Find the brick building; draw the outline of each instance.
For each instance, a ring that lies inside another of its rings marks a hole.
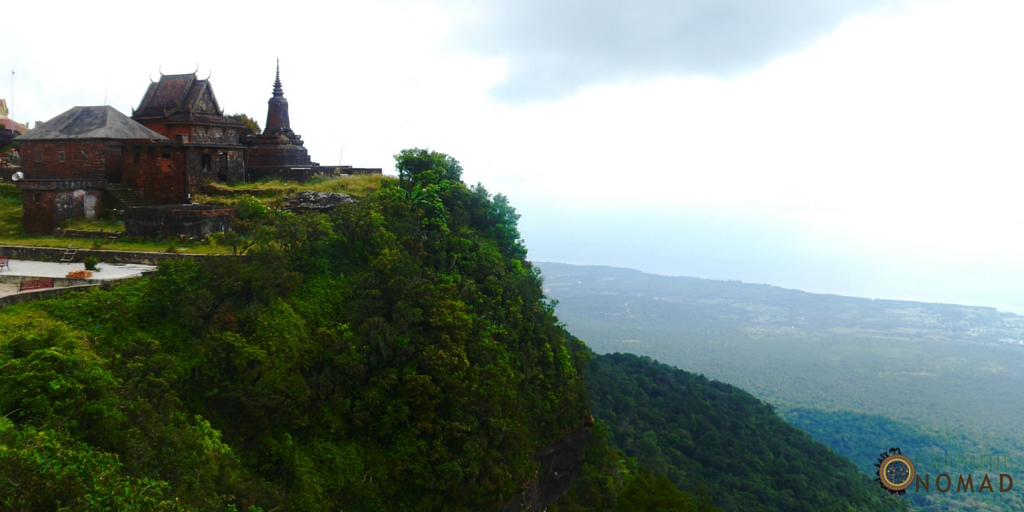
[[[245,180],[245,147],[239,139],[244,123],[224,116],[208,79],[200,80],[193,74],[161,75],[159,82],[151,83],[138,108],[133,110],[132,119],[182,145],[184,160],[181,164],[187,178],[185,196],[189,198],[192,191],[201,189],[204,183],[213,181],[234,182]],[[130,158],[134,160],[139,153],[134,151]],[[156,187],[147,187],[152,192]]]
[[[18,187],[22,190],[24,229],[27,234],[51,234],[61,221],[71,218],[94,218],[102,204],[103,195],[109,184],[121,182],[121,151],[124,144],[149,144],[155,141],[167,141],[166,137],[143,126],[109,106],[73,107],[40,126],[20,136],[23,180],[18,182]]]

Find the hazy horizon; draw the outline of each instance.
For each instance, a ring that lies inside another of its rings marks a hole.
[[[528,207],[519,224],[532,261],[629,268],[653,274],[740,281],[820,293],[859,297],[992,307],[1002,311],[1024,315],[1024,273],[1017,262],[1003,260],[977,265],[919,251],[874,251],[843,237],[765,214],[757,215],[735,211],[706,209],[670,212],[623,212],[612,209],[601,212],[546,211]],[[557,224],[544,220],[551,217],[558,218]]]

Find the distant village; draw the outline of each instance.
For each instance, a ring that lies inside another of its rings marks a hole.
[[[193,204],[192,197],[211,182],[232,183],[277,179],[304,182],[315,177],[382,172],[380,168],[357,168],[350,166],[322,166],[310,159],[301,137],[291,130],[288,105],[283,92],[278,65],[264,130],[257,134],[236,116],[224,116],[209,79],[199,79],[195,73],[160,76],[159,81],[151,83],[130,117],[109,106],[76,106],[45,122],[37,122],[33,130],[9,118],[7,103],[0,99],[0,149],[13,140],[19,146],[15,154],[0,161],[3,182],[13,182],[22,193],[24,232],[28,234],[51,235],[62,221],[79,218],[93,220],[103,209],[123,212],[127,233],[141,235],[199,235],[223,230],[230,222],[230,208]]]

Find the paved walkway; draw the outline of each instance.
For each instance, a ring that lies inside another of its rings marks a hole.
[[[12,275],[19,276],[63,278],[71,271],[84,270],[84,263],[77,263],[63,264],[59,263],[17,260],[9,260],[10,271],[6,267],[0,272],[0,276]],[[140,276],[143,272],[156,270],[157,266],[137,264],[115,264],[99,263],[97,267],[100,271],[95,271],[90,279],[99,280],[113,280]]]
[[[10,271],[6,267],[0,271],[0,278],[8,276],[21,276],[25,278],[39,278],[43,277],[58,278],[65,278],[69,272],[86,268],[83,263],[73,263],[67,264],[20,260],[9,260]],[[132,264],[117,264],[99,263],[90,280],[97,281],[109,281],[141,276],[143,272],[152,271],[158,267],[152,265]],[[0,283],[0,296],[6,296],[17,292],[18,284],[8,283]]]

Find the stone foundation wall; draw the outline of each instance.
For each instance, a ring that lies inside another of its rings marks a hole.
[[[70,292],[79,291],[98,286],[102,286],[107,287],[107,284],[96,284],[82,285],[59,288],[46,289],[26,292],[0,297],[0,308],[20,303],[51,298]]]
[[[53,278],[53,288],[63,288],[81,286],[94,286],[109,281],[117,281],[115,280],[85,279],[70,278]],[[41,279],[37,276],[26,276],[18,275],[0,274],[0,282],[5,283],[12,283],[16,284],[28,280]]]
[[[253,182],[265,179],[280,179],[286,181],[306,182],[315,177],[329,177],[345,175],[370,174],[382,174],[382,168],[356,168],[348,166],[317,166],[317,167],[293,169],[289,168],[246,167],[246,181]]]
[[[144,206],[127,208],[124,213],[125,231],[126,236],[154,238],[180,236],[187,236],[201,239],[211,234],[230,230],[234,209],[230,208],[201,205],[162,205],[160,206]]]

